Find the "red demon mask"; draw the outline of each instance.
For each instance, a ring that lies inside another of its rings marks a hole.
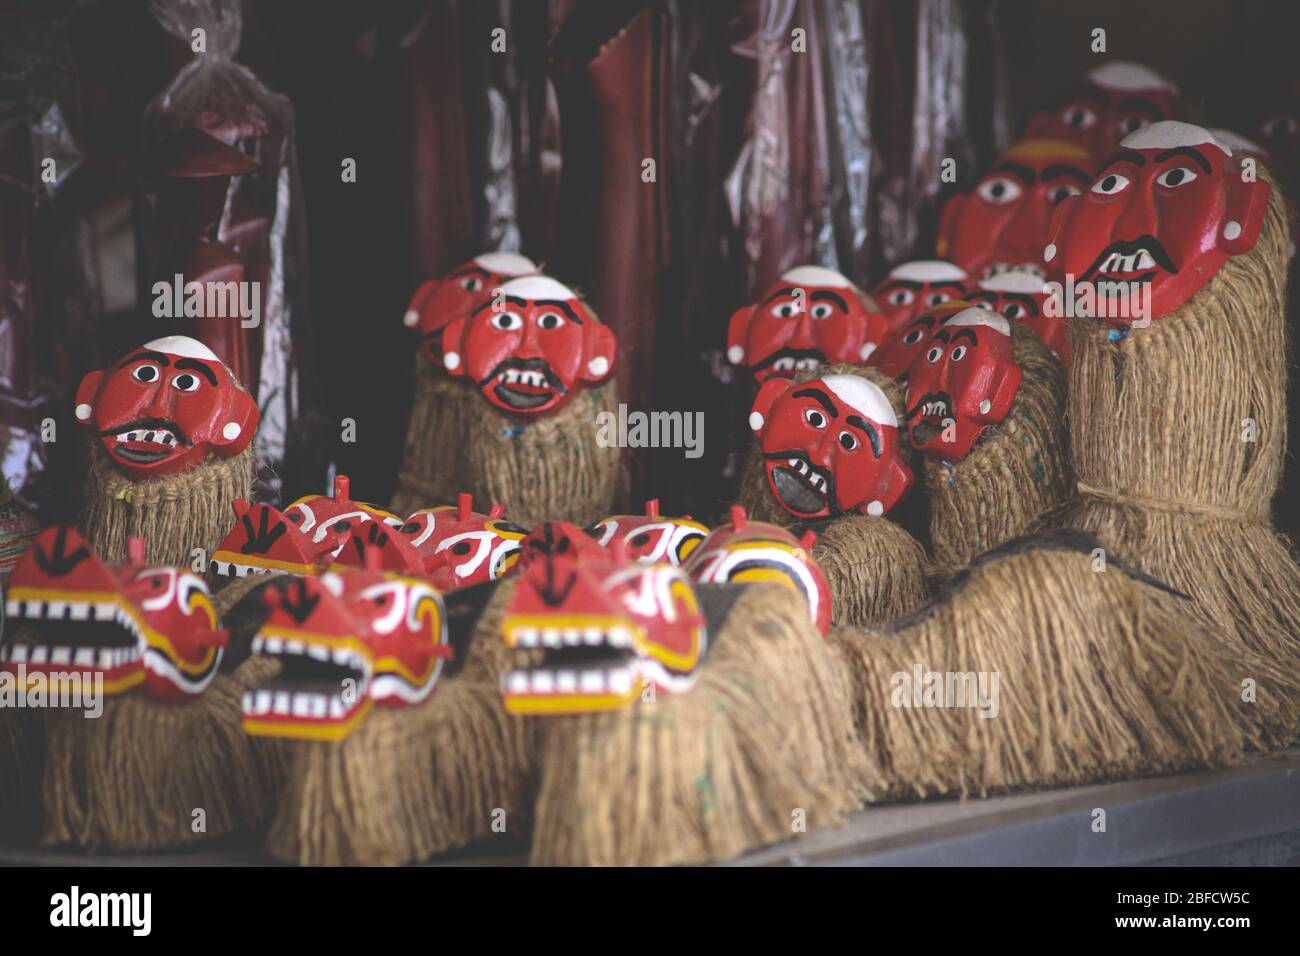
[[[617,515],[608,517],[587,529],[586,533],[603,547],[611,547],[616,539],[625,542],[630,557],[644,563],[666,562],[679,567],[708,535],[708,528],[686,516],[677,519],[660,516],[658,498],[647,502],[644,515]]]
[[[952,260],[973,276],[987,277],[1010,271],[1027,271],[1041,278],[1046,277],[1041,258],[1052,211],[1061,200],[1078,194],[1090,184],[1094,164],[1087,150],[1075,144],[1057,140],[1031,140],[1020,143],[1004,153],[971,192],[952,195],[942,211],[935,252]]]
[[[442,597],[427,581],[370,569],[347,568],[314,577],[279,577],[269,582],[258,595],[268,613],[251,645],[254,653],[281,661],[280,673],[267,683],[245,693],[242,705],[244,730],[253,734],[334,741],[347,735],[375,703],[395,708],[419,704],[432,694],[452,654]]]
[[[930,337],[924,354],[911,369],[907,382],[908,433],[913,448],[937,460],[958,461],[965,457],[986,428],[1005,419],[1022,379],[1022,371],[1013,359],[1010,327],[1006,319],[980,307],[971,307],[948,320]]]
[[[418,330],[422,349],[428,360],[438,368],[442,368],[442,338],[445,327],[457,319],[469,316],[475,309],[491,301],[496,290],[513,278],[536,274],[539,268],[524,256],[511,252],[493,252],[483,254],[456,268],[442,278],[427,280],[418,287],[404,315],[404,325]]]
[[[902,379],[907,375],[910,368],[925,351],[925,343],[942,322],[970,306],[964,299],[947,300],[936,306],[928,308],[888,338],[883,346],[867,364],[877,368],[894,379]]]
[[[503,639],[508,646],[544,654],[540,663],[507,672],[501,679],[506,710],[519,714],[561,714],[616,709],[629,705],[648,685],[657,694],[681,694],[693,686],[709,646],[706,621],[691,580],[682,569],[666,564],[646,564],[634,561],[618,539],[612,549],[592,548],[540,555],[533,560],[519,578],[503,622]]]
[[[213,554],[208,570],[220,576],[245,576],[250,573],[280,571],[298,574],[317,574],[339,561],[350,538],[370,522],[377,522],[394,530],[403,524],[400,518],[375,506],[350,500],[347,476],[336,476],[333,496],[309,495],[297,500],[283,511],[266,504],[251,505],[239,499],[232,504],[237,522]]]
[[[893,506],[912,482],[911,472],[899,457],[899,436],[895,415],[884,392],[869,380],[853,375],[832,375],[798,384],[785,380],[769,380],[760,388],[749,419],[760,444],[769,486],[776,499],[789,513],[804,520],[856,512],[880,516]]]
[[[1012,322],[1025,325],[1067,364],[1069,359],[1069,322],[1061,316],[1047,316],[1045,307],[1048,291],[1044,280],[1026,272],[1006,272],[980,282],[976,290],[967,294],[966,299],[970,304],[989,309]]]
[[[891,338],[922,315],[946,302],[962,298],[970,283],[970,278],[964,270],[949,262],[934,260],[918,260],[896,266],[872,292],[873,297],[885,314]]]
[[[728,330],[728,359],[734,364],[747,366],[759,383],[773,376],[793,377],[796,372],[835,363],[864,361],[879,345],[888,328],[884,317],[847,278],[835,271],[815,266],[802,266],[786,272],[774,285],[767,289],[758,303],[738,309],[731,317]]]
[[[417,511],[401,526],[399,534],[418,554],[421,574],[425,576],[443,593],[471,585],[499,579],[513,570],[520,557],[521,549],[527,530],[504,519],[502,506],[494,504],[486,515],[472,510],[472,495],[461,493],[457,506],[440,506]]]
[[[259,416],[255,402],[212,351],[196,340],[182,335],[153,340],[129,354],[110,369],[92,372],[83,378],[77,393],[75,414],[79,422],[98,433],[103,448],[113,462],[131,477],[140,479],[177,474],[204,462],[211,453],[227,459],[242,452],[253,439]]]
[[[817,536],[810,531],[800,539],[779,526],[748,520],[743,506],[732,506],[730,523],[714,529],[688,560],[685,569],[695,581],[710,584],[735,583],[755,583],[774,584],[789,588],[802,596],[807,604],[812,622],[823,635],[828,631],[832,616],[832,599],[824,574],[810,553]]]
[[[1172,120],[1151,125],[1128,137],[1085,194],[1062,202],[1053,218],[1050,241],[1043,258],[1074,284],[1089,283],[1100,289],[1149,284],[1150,316],[1104,316],[1114,324],[1127,324],[1137,318],[1161,318],[1181,306],[1214,276],[1230,256],[1247,252],[1255,246],[1266,211],[1270,187],[1261,178],[1245,182],[1227,147],[1202,128]]]
[[[573,291],[551,278],[538,275],[511,280],[500,287],[498,294],[471,315],[454,320],[443,332],[443,365],[453,375],[468,375],[490,403],[506,411],[522,414],[538,414],[557,409],[570,400],[580,383],[598,383],[608,377],[614,364],[616,341],[612,330],[600,323]]]
[[[1089,72],[1080,91],[1057,111],[1034,114],[1027,124],[1025,137],[1066,140],[1080,145],[1087,149],[1098,164],[1114,153],[1123,138],[1155,122],[1180,118],[1185,112],[1176,86],[1155,71],[1136,63],[1117,61],[1096,68]]]
[[[105,694],[118,694],[140,685],[149,698],[178,702],[203,692],[218,672],[228,640],[227,631],[220,629],[207,587],[198,576],[178,568],[147,565],[142,539],[130,539],[128,564],[104,565],[74,528],[56,526],[39,534],[16,566],[7,590],[6,611],[9,617],[41,622],[42,643],[18,643],[8,637],[0,651],[0,669],[32,679],[46,679],[55,674],[79,673],[86,679],[102,673]]]

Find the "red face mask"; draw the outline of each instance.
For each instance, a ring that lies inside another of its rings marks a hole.
[[[1027,273],[1009,272],[982,281],[976,290],[966,296],[967,301],[1001,315],[1011,322],[1025,325],[1045,344],[1067,363],[1069,358],[1069,337],[1068,320],[1060,316],[1052,317],[1045,315],[1047,291],[1043,280]]]
[[[665,517],[660,515],[658,498],[647,502],[645,515],[616,515],[608,517],[584,531],[602,547],[611,548],[617,539],[625,543],[630,558],[643,563],[668,563],[679,567],[708,535],[708,528],[688,517]]]
[[[253,439],[259,416],[253,397],[237,383],[227,367],[203,344],[184,335],[157,339],[130,353],[110,369],[87,374],[77,392],[76,417],[82,425],[94,430],[110,459],[129,476],[139,479],[178,474],[204,462],[211,453],[225,459],[241,453]]]
[[[1046,276],[1040,260],[1052,210],[1065,198],[1078,194],[1091,183],[1092,160],[1086,150],[1071,142],[1031,139],[1008,149],[970,192],[953,195],[942,210],[935,252],[952,260],[970,274],[986,277],[1010,271],[1026,271],[1041,277]]]
[[[496,289],[514,278],[536,274],[539,268],[530,260],[513,252],[492,252],[483,254],[453,270],[442,278],[427,280],[418,287],[404,316],[404,325],[418,330],[424,355],[438,368],[442,368],[442,338],[445,327],[456,319],[468,316],[481,305],[490,302]]]
[[[1180,122],[1162,122],[1147,127],[1125,140],[1120,151],[1106,164],[1087,193],[1063,202],[1052,219],[1052,241],[1044,252],[1044,260],[1076,284],[1150,283],[1150,318],[1162,318],[1186,302],[1214,276],[1230,256],[1245,253],[1254,247],[1267,209],[1269,187],[1262,179],[1244,183],[1237,163],[1205,129]],[[1127,324],[1142,316],[1107,317],[1113,324]]]
[[[891,338],[925,313],[950,301],[962,298],[971,281],[965,270],[949,262],[934,260],[919,260],[896,266],[872,292],[872,296],[886,315]]]
[[[924,352],[926,343],[934,331],[948,318],[969,307],[970,303],[963,299],[947,300],[936,306],[925,310],[887,339],[885,344],[867,364],[877,368],[894,379],[903,379],[912,365]]]
[[[1025,137],[1065,140],[1076,143],[1087,149],[1097,163],[1103,162],[1114,153],[1123,138],[1155,122],[1184,116],[1184,108],[1177,88],[1158,73],[1140,64],[1116,61],[1090,71],[1080,92],[1057,111],[1034,114],[1027,124]]]
[[[399,531],[417,551],[422,562],[421,572],[442,592],[498,579],[510,572],[518,560],[527,530],[504,519],[502,505],[493,505],[486,514],[473,512],[471,495],[460,494],[457,507],[439,506],[418,511],[409,517]]]
[[[888,328],[884,316],[869,305],[852,283],[838,272],[815,266],[804,266],[790,270],[765,292],[760,302],[737,310],[731,317],[728,332],[728,359],[734,364],[747,366],[759,383],[773,376],[792,378],[796,372],[829,364],[862,362],[879,346]]]
[[[580,384],[601,382],[611,374],[617,345],[612,331],[596,319],[574,292],[548,276],[531,276],[507,281],[492,300],[480,306],[472,315],[454,320],[443,333],[443,366],[453,375],[468,375],[492,405],[512,413],[534,415],[556,410],[571,400]]]
[[[899,437],[895,415],[884,393],[873,382],[853,375],[833,375],[799,384],[784,380],[770,380],[761,387],[749,419],[762,449],[769,486],[777,501],[792,515],[806,520],[854,512],[880,516],[891,508],[911,483],[912,474],[899,458]]]
[[[975,306],[946,321],[928,341],[925,352],[909,372],[907,391],[907,418],[909,438],[914,449],[938,460],[959,461],[965,457],[986,428],[1005,419],[1018,389],[1023,374],[1013,358],[1009,323],[1002,317]]]

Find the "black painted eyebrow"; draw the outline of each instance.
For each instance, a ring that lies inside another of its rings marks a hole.
[[[914,321],[904,328],[904,335],[914,327],[919,326],[923,326],[928,329],[934,326],[937,320],[932,316],[922,316]]]
[[[217,384],[217,380],[215,375],[209,365],[201,361],[185,358],[187,359],[179,359],[175,364],[175,369],[188,369],[196,371],[203,375],[214,388]]]
[[[761,303],[760,306],[767,304],[782,296],[789,295],[794,292],[794,287],[788,287],[777,290]]]
[[[1037,305],[1032,296],[1026,294],[1016,293],[1006,293],[1003,297],[1009,301],[1015,302],[1024,306],[1031,311],[1033,315],[1037,316],[1039,312]]]
[[[895,279],[881,287],[880,292],[883,294],[898,288],[904,288],[915,291],[919,291],[923,287],[923,283],[909,280]]]
[[[166,367],[170,365],[170,361],[166,355],[155,351],[148,350],[144,350],[127,357],[120,361],[117,367],[121,368],[135,361],[143,359],[147,359],[155,362],[162,366]]]
[[[1140,167],[1145,165],[1146,159],[1141,153],[1130,150],[1121,150],[1103,165],[1103,170],[1118,162],[1127,162]]]
[[[945,329],[941,329],[933,334],[933,339],[947,343],[950,337],[949,333]]]
[[[811,295],[811,299],[815,301],[825,299],[837,304],[842,311],[847,313],[848,307],[844,298],[836,293],[824,290],[814,291]]]
[[[977,338],[974,330],[970,328],[962,328],[953,334],[952,341],[955,342],[964,336],[968,337],[972,345],[977,344]]]
[[[827,413],[833,418],[838,417],[838,409],[828,396],[822,392],[814,388],[805,388],[796,391],[791,394],[795,397],[809,397],[813,398],[820,403]]]
[[[990,170],[991,173],[1004,172],[1012,173],[1021,178],[1026,185],[1031,185],[1036,181],[1037,175],[1033,169],[1025,165],[1013,162],[1004,162],[996,165]]]
[[[1190,147],[1177,147],[1162,152],[1155,157],[1156,162],[1161,162],[1177,156],[1184,156],[1193,160],[1198,163],[1207,175],[1212,173],[1212,166],[1200,151]]]
[[[1045,168],[1041,179],[1045,182],[1051,179],[1070,177],[1085,183],[1091,182],[1091,176],[1086,172],[1076,167],[1065,165],[1055,165]]]
[[[965,288],[963,284],[955,280],[944,280],[944,281],[933,283],[930,287],[935,290],[942,289],[950,289],[960,293],[964,293]]]
[[[1164,119],[1164,113],[1156,103],[1148,99],[1138,97],[1122,100],[1117,105],[1117,109],[1141,111],[1145,113],[1156,121]]]
[[[857,415],[849,414],[845,419],[848,424],[862,430],[869,440],[875,458],[880,458],[882,453],[880,436],[870,422]]]
[[[536,300],[535,305],[539,307],[544,306],[557,308],[561,310],[568,316],[570,320],[579,325],[583,324],[582,320],[576,313],[568,303],[562,300]]]
[[[476,315],[485,309],[493,308],[498,300],[494,297],[476,307],[471,314]],[[521,308],[527,307],[527,301],[523,299],[512,296],[505,296],[504,301],[515,305]]]

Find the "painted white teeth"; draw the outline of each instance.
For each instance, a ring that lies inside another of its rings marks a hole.
[[[550,694],[554,688],[554,677],[550,672],[544,671],[538,671],[533,673],[531,682],[533,693]]]
[[[515,642],[520,646],[533,647],[538,645],[540,636],[538,630],[531,628],[519,628],[514,631]]]
[[[580,681],[581,690],[585,693],[600,693],[604,688],[603,675],[598,671],[584,671],[581,676]]]
[[[575,693],[578,684],[576,672],[571,670],[559,671],[556,677],[556,685],[560,693]]]
[[[632,689],[633,678],[630,669],[621,669],[623,670],[610,671],[608,679],[611,690],[615,693],[621,696],[626,694]]]
[[[562,643],[561,633],[558,629],[548,628],[542,630],[542,643],[547,647],[560,647]]]
[[[584,642],[589,646],[597,646],[603,643],[604,639],[604,634],[599,628],[589,628],[583,631]]]

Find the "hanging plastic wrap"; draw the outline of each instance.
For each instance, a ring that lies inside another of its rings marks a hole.
[[[242,23],[241,0],[153,0],[149,7],[164,30],[187,43],[196,54],[147,109],[143,123],[139,207],[139,254],[141,310],[151,333],[183,332],[205,341],[255,394],[262,414],[256,445],[263,497],[278,501],[283,486],[292,494],[321,486],[326,472],[319,429],[323,420],[311,346],[306,245],[294,139],[294,109],[287,98],[267,88],[248,68],[236,62]],[[189,283],[200,283],[205,293],[201,318],[180,309]]]

